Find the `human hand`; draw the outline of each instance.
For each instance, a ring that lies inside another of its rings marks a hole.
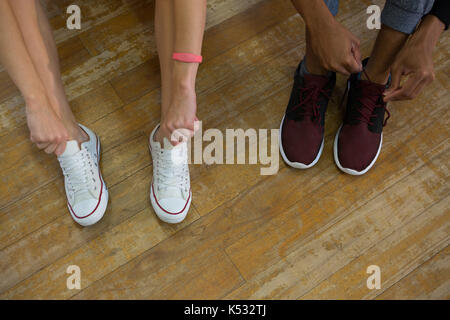
[[[69,135],[65,127],[60,119],[49,105],[45,102],[27,101],[26,106],[27,123],[30,131],[30,140],[40,149],[49,154],[53,153],[58,156],[64,152]]]
[[[167,111],[162,115],[159,132],[157,136],[161,137],[160,142],[166,137],[170,142],[174,146],[182,142],[186,141],[194,135],[195,129],[195,121],[198,121],[196,114],[197,108],[195,90],[174,90],[171,103],[169,106]]]
[[[391,73],[392,79],[390,87],[385,92],[384,101],[405,100],[413,99],[420,93],[423,88],[432,82],[435,78],[432,54],[434,48],[443,29],[443,24],[435,16],[427,16],[418,29],[400,51],[397,55],[391,67]],[[402,85],[400,84],[402,76],[407,76],[407,80]]]
[[[309,45],[313,52],[318,58],[321,64],[325,69],[337,72],[346,75],[362,71],[361,55],[360,50],[360,43],[359,39],[332,17],[319,25],[311,22],[307,27]]]

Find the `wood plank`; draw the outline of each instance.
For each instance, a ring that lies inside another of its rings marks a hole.
[[[194,207],[182,224],[172,225],[161,222],[147,204],[145,208],[127,220],[90,241],[86,241],[82,246],[44,268],[2,295],[3,299],[30,299],[38,297],[42,299],[67,299],[78,293],[78,290],[68,290],[66,286],[67,275],[66,270],[69,265],[76,265],[80,267],[82,275],[81,287],[85,288],[115,269],[133,259],[137,256],[196,220],[199,216]],[[237,271],[229,270],[225,272],[228,277]],[[220,266],[230,268],[229,262]]]
[[[274,182],[267,186],[276,189],[278,184],[285,186],[281,191],[273,191],[274,195],[288,206],[275,206],[270,210],[282,212],[292,206],[292,214],[280,215],[275,218],[273,222],[262,226],[238,240],[226,250],[243,275],[246,280],[263,269],[302,245],[323,228],[332,226],[346,210],[362,204],[376,195],[423,164],[417,154],[422,154],[424,159],[428,158],[427,151],[431,156],[447,148],[446,137],[442,135],[442,130],[448,126],[444,111],[436,113],[434,117],[429,118],[425,128],[413,116],[409,118],[408,113],[412,110],[398,107],[395,114],[406,123],[399,123],[400,127],[395,123],[388,124],[392,129],[385,136],[385,145],[375,168],[357,180],[352,177],[340,174],[334,166],[334,162],[331,150],[325,150],[321,160],[313,170],[304,173],[289,169],[280,171]],[[289,222],[300,214],[304,227],[300,229],[296,225]],[[325,145],[332,145],[335,130],[326,136]],[[248,261],[248,256],[251,251],[252,259]],[[415,124],[417,131],[410,130]],[[395,141],[389,138],[395,136]],[[278,228],[282,227],[282,233]],[[305,212],[314,212],[310,214]]]
[[[82,291],[73,298],[78,299],[113,299],[118,296],[126,297],[130,299],[185,299],[188,297],[195,300],[208,299],[216,299],[220,297],[230,290],[239,285],[242,281],[238,272],[226,255],[222,250],[204,250],[202,254],[202,259],[197,259],[187,256],[175,263],[171,263],[165,266],[161,266],[158,260],[153,267],[157,272],[148,272],[147,265],[143,265],[134,269],[135,277],[145,280],[141,286],[136,286],[135,281],[131,278],[124,279],[122,287],[114,283],[115,289],[106,288],[102,292],[93,290],[89,287]],[[157,254],[164,255],[168,253],[161,251]],[[161,282],[161,279],[166,279],[167,282]]]
[[[448,195],[448,185],[446,180],[424,165],[364,205],[353,210],[342,220],[335,223],[332,228],[327,228],[286,256],[281,256],[278,261],[253,277],[247,280],[244,285],[227,295],[227,299],[271,299],[275,298],[294,299],[305,294],[319,283],[331,276],[336,269],[340,269],[359,256],[366,254],[367,249],[374,246],[382,239],[399,229],[411,220]],[[434,158],[433,163],[440,163],[448,157],[450,149]],[[446,166],[440,165],[440,170],[446,170]]]
[[[83,0],[83,2],[77,4],[80,8],[82,17],[81,24],[81,30],[69,30],[66,26],[66,20],[69,16],[66,12],[68,6],[74,3],[70,0],[50,1],[54,13],[49,15],[51,27],[52,25],[55,40],[58,44],[84,32],[119,15],[135,10],[139,10],[144,6],[155,1],[153,0]]]
[[[60,208],[59,217],[23,238],[0,251],[0,270],[3,276],[0,280],[0,292],[3,292],[47,265],[81,246],[86,242],[95,238],[104,231],[108,230],[148,207],[148,195],[150,183],[151,168],[148,166],[116,186],[109,188],[110,202],[102,222],[89,228],[84,228],[76,224],[67,212],[66,208]],[[65,202],[64,198],[60,197],[57,203]]]
[[[146,4],[137,10],[132,10],[123,14],[118,15],[79,34],[79,37],[89,52],[94,56],[98,55],[106,51],[117,51],[119,47],[130,45],[136,40],[141,41],[143,45],[147,46],[147,50],[153,55],[156,55],[156,47],[154,39],[154,3],[153,1]]]
[[[304,299],[369,299],[378,296],[382,297],[384,291],[392,286],[397,286],[397,282],[415,269],[450,243],[448,233],[450,212],[448,208],[450,203],[450,198],[447,197],[431,207],[401,228],[396,230],[386,238],[379,242],[328,278],[306,294],[299,298]],[[371,290],[367,288],[366,281],[369,276],[366,272],[369,265],[376,265],[380,267],[381,275],[381,289]],[[445,285],[437,293],[445,288],[446,277],[443,281],[423,286],[421,290],[415,292],[419,295],[425,290]],[[408,297],[399,293],[395,299],[407,299]],[[415,290],[408,291],[411,295]],[[372,220],[378,218],[374,216]],[[447,266],[447,276],[449,271]]]
[[[439,299],[446,300],[450,298],[449,294],[450,290],[450,274],[449,265],[450,251],[448,245],[447,247],[395,284],[383,292],[381,295],[377,296],[377,299],[393,300],[394,299],[431,299],[435,300]]]

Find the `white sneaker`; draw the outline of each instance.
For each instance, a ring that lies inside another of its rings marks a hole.
[[[153,131],[150,136],[150,151],[153,161],[153,179],[150,190],[150,197],[152,206],[158,217],[163,221],[169,223],[180,223],[185,219],[186,215],[189,210],[192,198],[192,193],[190,187],[190,181],[187,151],[187,143],[181,143],[174,147],[162,148],[159,142],[154,142],[154,135],[159,127],[159,124]]]
[[[68,141],[64,153],[58,157],[64,176],[65,187],[69,212],[74,220],[82,226],[87,226],[92,225],[99,221],[103,216],[107,206],[108,200],[108,191],[101,175],[99,166],[100,156],[100,142],[98,137],[89,129],[81,125],[80,126],[89,137],[88,141],[82,143],[80,148],[78,142],[74,140]]]

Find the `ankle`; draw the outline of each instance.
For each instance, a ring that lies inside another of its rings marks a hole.
[[[69,140],[75,140],[80,144],[89,140],[89,136],[87,134],[79,125],[75,123],[71,123],[71,124],[67,126],[67,128],[69,135]]]
[[[172,86],[176,91],[188,93],[195,90],[195,84],[196,76],[198,68],[198,63],[186,63],[175,61],[174,62],[172,77]]]
[[[309,73],[315,75],[326,75],[328,74],[328,70],[322,66],[319,59],[317,58],[309,47],[307,47],[306,50],[305,57],[304,55],[303,63],[308,72]]]
[[[327,75],[328,73],[328,71],[319,64],[317,64],[306,62],[305,66],[309,74],[318,75]]]
[[[379,70],[373,68],[369,65],[365,68],[365,73],[364,71],[361,75],[361,79],[366,80],[368,80],[374,83],[384,85],[388,82],[389,76],[389,70],[383,70],[379,69]]]

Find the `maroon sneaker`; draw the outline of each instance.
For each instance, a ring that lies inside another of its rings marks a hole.
[[[383,100],[383,92],[387,86],[374,83],[370,81],[358,79],[358,74],[354,74],[349,79],[347,85],[348,93],[348,97],[343,125],[339,129],[336,135],[334,143],[334,156],[335,162],[339,169],[346,173],[353,175],[361,175],[367,172],[374,164],[379,155],[382,144],[382,131],[390,115]],[[385,120],[385,111],[388,115]]]
[[[324,141],[324,134],[325,114],[328,103],[336,82],[336,76],[334,72],[331,76],[305,75],[303,78],[300,74],[300,64],[294,76],[294,83],[288,105],[280,126],[279,139],[280,152],[285,162],[292,167],[302,169],[310,168],[316,164],[322,153]]]

